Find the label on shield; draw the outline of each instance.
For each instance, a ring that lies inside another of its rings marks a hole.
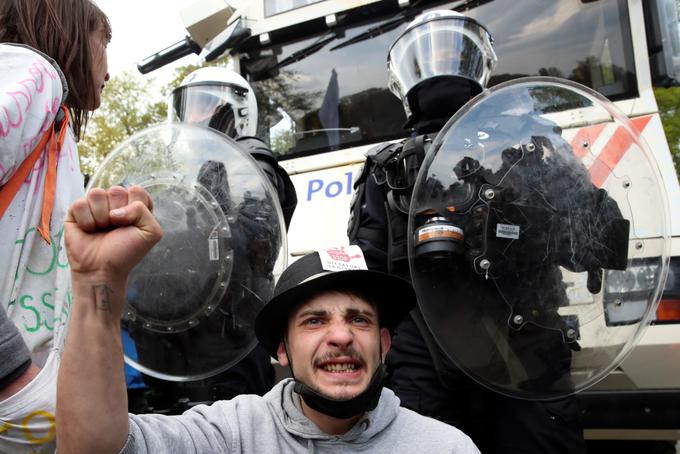
[[[209,247],[209,257],[210,261],[217,261],[219,258],[219,245],[216,231],[213,231],[208,239]]]
[[[519,239],[520,227],[516,225],[503,224],[499,223],[496,230],[496,236],[502,238],[515,239]]]

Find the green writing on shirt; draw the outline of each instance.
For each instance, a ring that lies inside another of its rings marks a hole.
[[[37,298],[30,294],[21,295],[18,299],[20,308],[23,309],[25,321],[22,325],[25,330],[30,333],[34,333],[42,329],[50,331],[54,331],[54,322],[64,321],[67,319],[72,299],[71,292],[66,292],[64,304],[62,305],[60,314],[55,314],[55,303],[54,299],[57,289],[55,288],[53,292],[44,292]]]
[[[61,246],[61,240],[64,230],[63,226],[54,238],[51,234],[50,237],[51,244],[50,245],[52,254],[48,264],[42,269],[34,269],[26,265],[26,270],[30,275],[42,276],[46,275],[53,271],[55,267],[64,268],[68,267],[68,263],[65,256],[66,255]],[[30,227],[25,233],[22,239],[17,240],[14,244],[24,245],[29,235],[35,235],[39,237],[34,241],[44,241],[39,235],[35,227]]]

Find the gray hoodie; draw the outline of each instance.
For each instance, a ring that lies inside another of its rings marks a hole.
[[[367,413],[344,435],[327,435],[302,414],[299,395],[293,392],[294,381],[288,379],[279,383],[263,397],[252,395],[239,396],[229,401],[219,401],[210,406],[200,405],[179,416],[147,415],[129,415],[129,436],[120,454],[135,453],[291,453],[425,453],[429,454],[446,453],[479,454],[471,439],[456,428],[401,407],[399,399],[389,389],[383,389],[378,406],[372,411]]]

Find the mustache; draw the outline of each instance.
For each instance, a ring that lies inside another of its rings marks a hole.
[[[365,362],[363,358],[356,350],[351,347],[344,349],[326,353],[320,357],[314,359],[313,365],[317,367],[324,363],[335,359],[341,357],[348,357],[358,363],[362,366],[364,366]]]

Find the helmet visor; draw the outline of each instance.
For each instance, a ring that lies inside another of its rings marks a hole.
[[[485,86],[497,59],[491,43],[491,38],[486,29],[474,20],[464,17],[443,17],[422,23],[407,31],[394,43],[388,55],[388,70],[390,74],[390,88],[394,94],[403,99],[410,90],[421,81],[437,76],[449,75],[462,77],[470,80],[479,85],[480,90]]]
[[[217,84],[203,85],[195,85],[179,87],[170,94],[169,122],[182,122],[209,127],[225,134],[233,138],[238,135],[237,127],[247,115],[246,98],[247,91],[243,88]]]

